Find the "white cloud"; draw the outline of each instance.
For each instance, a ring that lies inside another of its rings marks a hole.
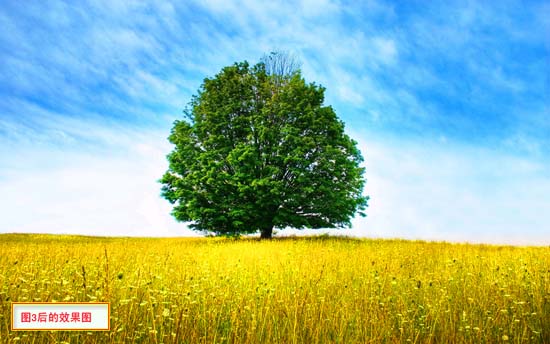
[[[379,61],[383,62],[381,63],[391,64],[396,62],[398,53],[396,44],[394,40],[386,38],[380,37],[374,37],[372,40],[372,44],[375,49],[375,55]]]
[[[12,168],[0,170],[0,187],[2,194],[0,205],[3,214],[0,223],[0,232],[25,232],[64,233],[96,235],[147,236],[170,236],[193,235],[184,224],[178,224],[170,215],[171,205],[160,197],[160,184],[156,182],[163,174],[167,166],[165,155],[170,149],[163,135],[152,132],[136,136],[129,136],[117,142],[126,142],[124,147],[115,149],[111,152],[89,152],[45,150],[38,149],[33,152],[22,152],[20,156],[16,151],[12,156],[24,162],[10,161]],[[45,164],[45,160],[54,161],[48,165]]]
[[[417,142],[399,139],[370,140],[367,136],[358,139],[366,161],[367,193],[372,197],[367,211],[368,217],[356,219],[351,234],[360,236],[389,237],[430,240],[461,241],[512,244],[527,244],[550,245],[550,220],[544,214],[550,213],[550,172],[547,165],[520,157],[509,156],[487,149],[464,146],[455,146],[438,142]]]
[[[353,89],[349,86],[345,84],[342,84],[338,89],[338,93],[343,102],[348,102],[354,105],[360,105],[363,103],[364,99],[362,95],[360,93]]]

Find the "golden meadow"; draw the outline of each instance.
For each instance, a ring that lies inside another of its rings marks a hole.
[[[323,237],[276,239],[269,241],[250,239],[184,238],[159,239],[0,234],[0,341],[6,343],[367,343],[550,343],[550,247],[508,247],[388,240],[364,240]],[[26,332],[10,332],[10,301],[71,302],[111,301],[111,332],[66,331]]]

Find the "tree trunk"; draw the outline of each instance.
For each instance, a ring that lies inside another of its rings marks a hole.
[[[260,238],[263,239],[271,239],[272,237],[273,229],[273,225],[266,225],[265,227],[261,229],[261,234]]]

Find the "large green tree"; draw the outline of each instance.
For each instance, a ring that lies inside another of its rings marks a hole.
[[[349,226],[351,218],[358,212],[363,216],[368,197],[362,195],[364,183],[361,153],[352,139],[344,131],[344,123],[339,120],[332,107],[324,105],[324,88],[313,83],[306,83],[298,70],[286,70],[276,63],[282,56],[273,55],[252,67],[245,61],[225,68],[213,78],[206,78],[197,94],[193,97],[185,119],[175,122],[168,140],[176,146],[168,156],[169,168],[162,178],[162,195],[174,205],[172,214],[178,221],[191,222],[191,228],[223,235],[236,235],[261,232],[261,238],[271,238],[274,228],[332,228]]]

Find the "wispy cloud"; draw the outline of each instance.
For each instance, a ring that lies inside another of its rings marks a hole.
[[[169,146],[164,138],[164,133],[121,134],[112,129],[113,133],[104,133],[103,137],[121,135],[118,142],[126,142],[117,150],[114,145],[112,150],[100,154],[93,150],[55,150],[39,147],[33,150],[13,148],[16,157],[8,166],[0,166],[0,185],[2,192],[0,203],[3,213],[0,228],[0,232],[37,232],[86,234],[91,235],[168,236],[195,235],[183,224],[177,224],[170,216],[170,205],[160,198],[160,191],[157,181],[167,167],[165,156],[169,150]]]
[[[418,141],[399,141],[376,138],[360,140],[360,146],[366,156],[366,165],[368,179],[366,193],[372,196],[367,218],[356,219],[352,233],[359,236],[372,235],[380,237],[500,243],[511,244],[550,245],[550,224],[542,215],[550,211],[550,177],[550,166],[544,161],[535,161],[521,157],[513,157],[494,150],[470,145],[459,145]]]

